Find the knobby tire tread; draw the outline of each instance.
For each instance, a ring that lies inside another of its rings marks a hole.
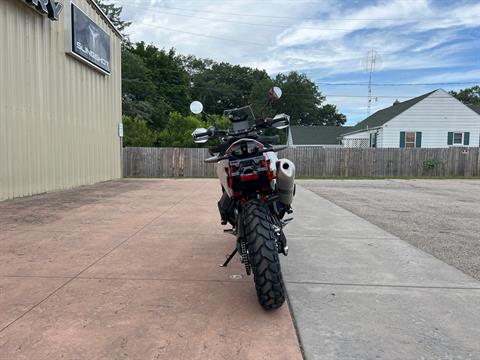
[[[268,310],[278,308],[285,302],[285,289],[282,276],[275,236],[273,232],[272,223],[272,216],[268,207],[259,201],[253,201],[245,205],[245,221],[244,226],[250,262],[252,267],[258,300],[262,307]]]

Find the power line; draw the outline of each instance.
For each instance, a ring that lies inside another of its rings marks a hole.
[[[452,82],[447,82],[425,83],[371,83],[372,86],[392,87],[401,86],[431,86],[454,85],[469,85],[480,84],[480,80],[478,81],[474,81]],[[319,85],[336,86],[367,86],[369,83],[343,83],[321,82],[314,82]]]
[[[209,38],[236,43],[244,43],[256,46],[263,47],[269,47],[276,46],[276,44],[259,43],[251,41],[228,38],[213,35],[201,34],[178,29],[175,29],[158,25],[144,23],[140,23],[136,25],[141,25],[153,28],[156,28],[171,32],[183,33],[194,36]],[[322,51],[327,55],[331,57],[332,53],[345,55],[352,54],[359,55],[359,53],[366,51],[366,49],[350,50],[335,50],[325,48],[319,50]],[[403,50],[384,52],[381,53],[385,54],[394,54],[400,51],[409,51],[404,49]],[[320,52],[316,51],[317,55]]]
[[[476,81],[472,81],[450,82],[446,82],[424,83],[372,83],[372,86],[386,87],[409,86],[431,86],[454,85],[471,85],[480,84],[480,80]],[[335,86],[367,86],[369,83],[346,83],[324,82],[314,82],[318,85]],[[183,70],[162,69],[161,72],[164,72],[177,73]],[[140,81],[142,80],[124,78],[123,81]],[[208,69],[208,71],[213,71],[212,69]]]
[[[250,14],[230,12],[225,12],[196,9],[190,9],[174,7],[169,6],[152,4],[148,1],[149,7],[156,8],[160,8],[183,11],[197,13],[204,13],[224,15],[228,15],[250,17],[272,18],[277,19],[307,20],[323,20],[346,21],[396,21],[400,20],[407,21],[418,21],[441,20],[452,20],[473,19],[477,18],[473,16],[467,17],[435,17],[413,18],[344,18],[340,17],[323,19],[312,17],[300,17],[284,16],[261,14]],[[140,4],[143,2],[137,2],[134,4]],[[286,2],[291,2],[291,0],[287,0]],[[129,2],[121,2],[121,4]]]
[[[271,47],[278,45],[273,43],[271,44],[254,42],[252,41],[236,39],[222,37],[214,35],[202,34],[183,30],[170,28],[164,26],[145,23],[137,23],[138,26],[144,26],[161,29],[166,31],[173,32],[188,34],[194,36],[209,38],[236,43],[243,43],[261,47]],[[329,48],[325,48],[321,49],[317,48],[314,50],[321,50],[319,51],[314,51],[318,54],[322,52],[331,57],[332,53],[338,54],[349,55],[358,55],[362,52],[366,51],[369,49],[347,50],[336,50]],[[401,51],[409,52],[409,49],[400,49],[396,51],[383,51],[382,54],[395,54]]]
[[[241,40],[221,37],[213,35],[202,34],[190,32],[182,30],[165,27],[158,25],[149,24],[143,23],[139,23],[142,25],[154,28],[158,28],[164,30],[172,32],[175,32],[187,34],[194,36],[198,36],[203,37],[216,39],[225,41],[234,42],[238,42],[264,47],[272,46],[272,44],[260,43],[245,40]]]
[[[238,89],[221,89],[212,87],[194,86],[193,85],[193,89],[208,90],[220,92],[238,93],[242,91]],[[321,96],[324,97],[348,98],[368,98],[368,95],[361,95],[339,94],[323,94],[322,92]],[[410,99],[416,96],[392,95],[379,95],[377,96],[372,96],[373,98],[396,99]],[[312,93],[291,93],[285,91],[284,94],[290,96],[310,96]],[[436,98],[450,98],[450,96],[439,96]]]
[[[243,25],[256,26],[287,29],[292,27],[292,25],[267,24],[246,22],[240,21],[220,19],[219,18],[203,17],[191,15],[174,13],[164,11],[160,10],[161,11],[154,11],[154,13],[159,14],[165,14],[182,17],[186,17],[188,18],[219,22],[231,23]],[[311,26],[293,26],[297,29],[319,30],[328,31],[336,31],[351,32],[357,30],[355,29],[329,28],[326,28]],[[128,4],[122,5],[124,6],[136,8],[143,8],[145,7]]]

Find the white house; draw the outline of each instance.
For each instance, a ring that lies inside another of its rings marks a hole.
[[[403,102],[396,101],[392,106],[378,111],[356,125],[348,132],[342,135],[342,144],[347,147],[411,148],[440,148],[453,146],[480,147],[480,109],[472,106],[467,106],[442,89],[439,89]]]

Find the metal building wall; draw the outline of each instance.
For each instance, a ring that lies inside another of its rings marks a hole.
[[[65,9],[61,12],[59,21],[52,21],[30,8],[21,0],[0,0],[0,200],[73,187],[121,177],[121,146],[117,130],[118,124],[121,120],[121,41],[87,0],[77,0],[76,4],[111,36],[111,76],[106,76],[65,53]]]

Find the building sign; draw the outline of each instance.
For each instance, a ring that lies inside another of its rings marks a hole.
[[[53,1],[55,0],[23,0],[30,5],[40,13],[48,15],[49,18],[54,21],[59,21],[59,15],[63,8],[63,4]]]
[[[72,3],[71,10],[72,52],[88,62],[98,67],[109,75],[111,71],[110,62],[110,36],[95,23],[84,13]]]

